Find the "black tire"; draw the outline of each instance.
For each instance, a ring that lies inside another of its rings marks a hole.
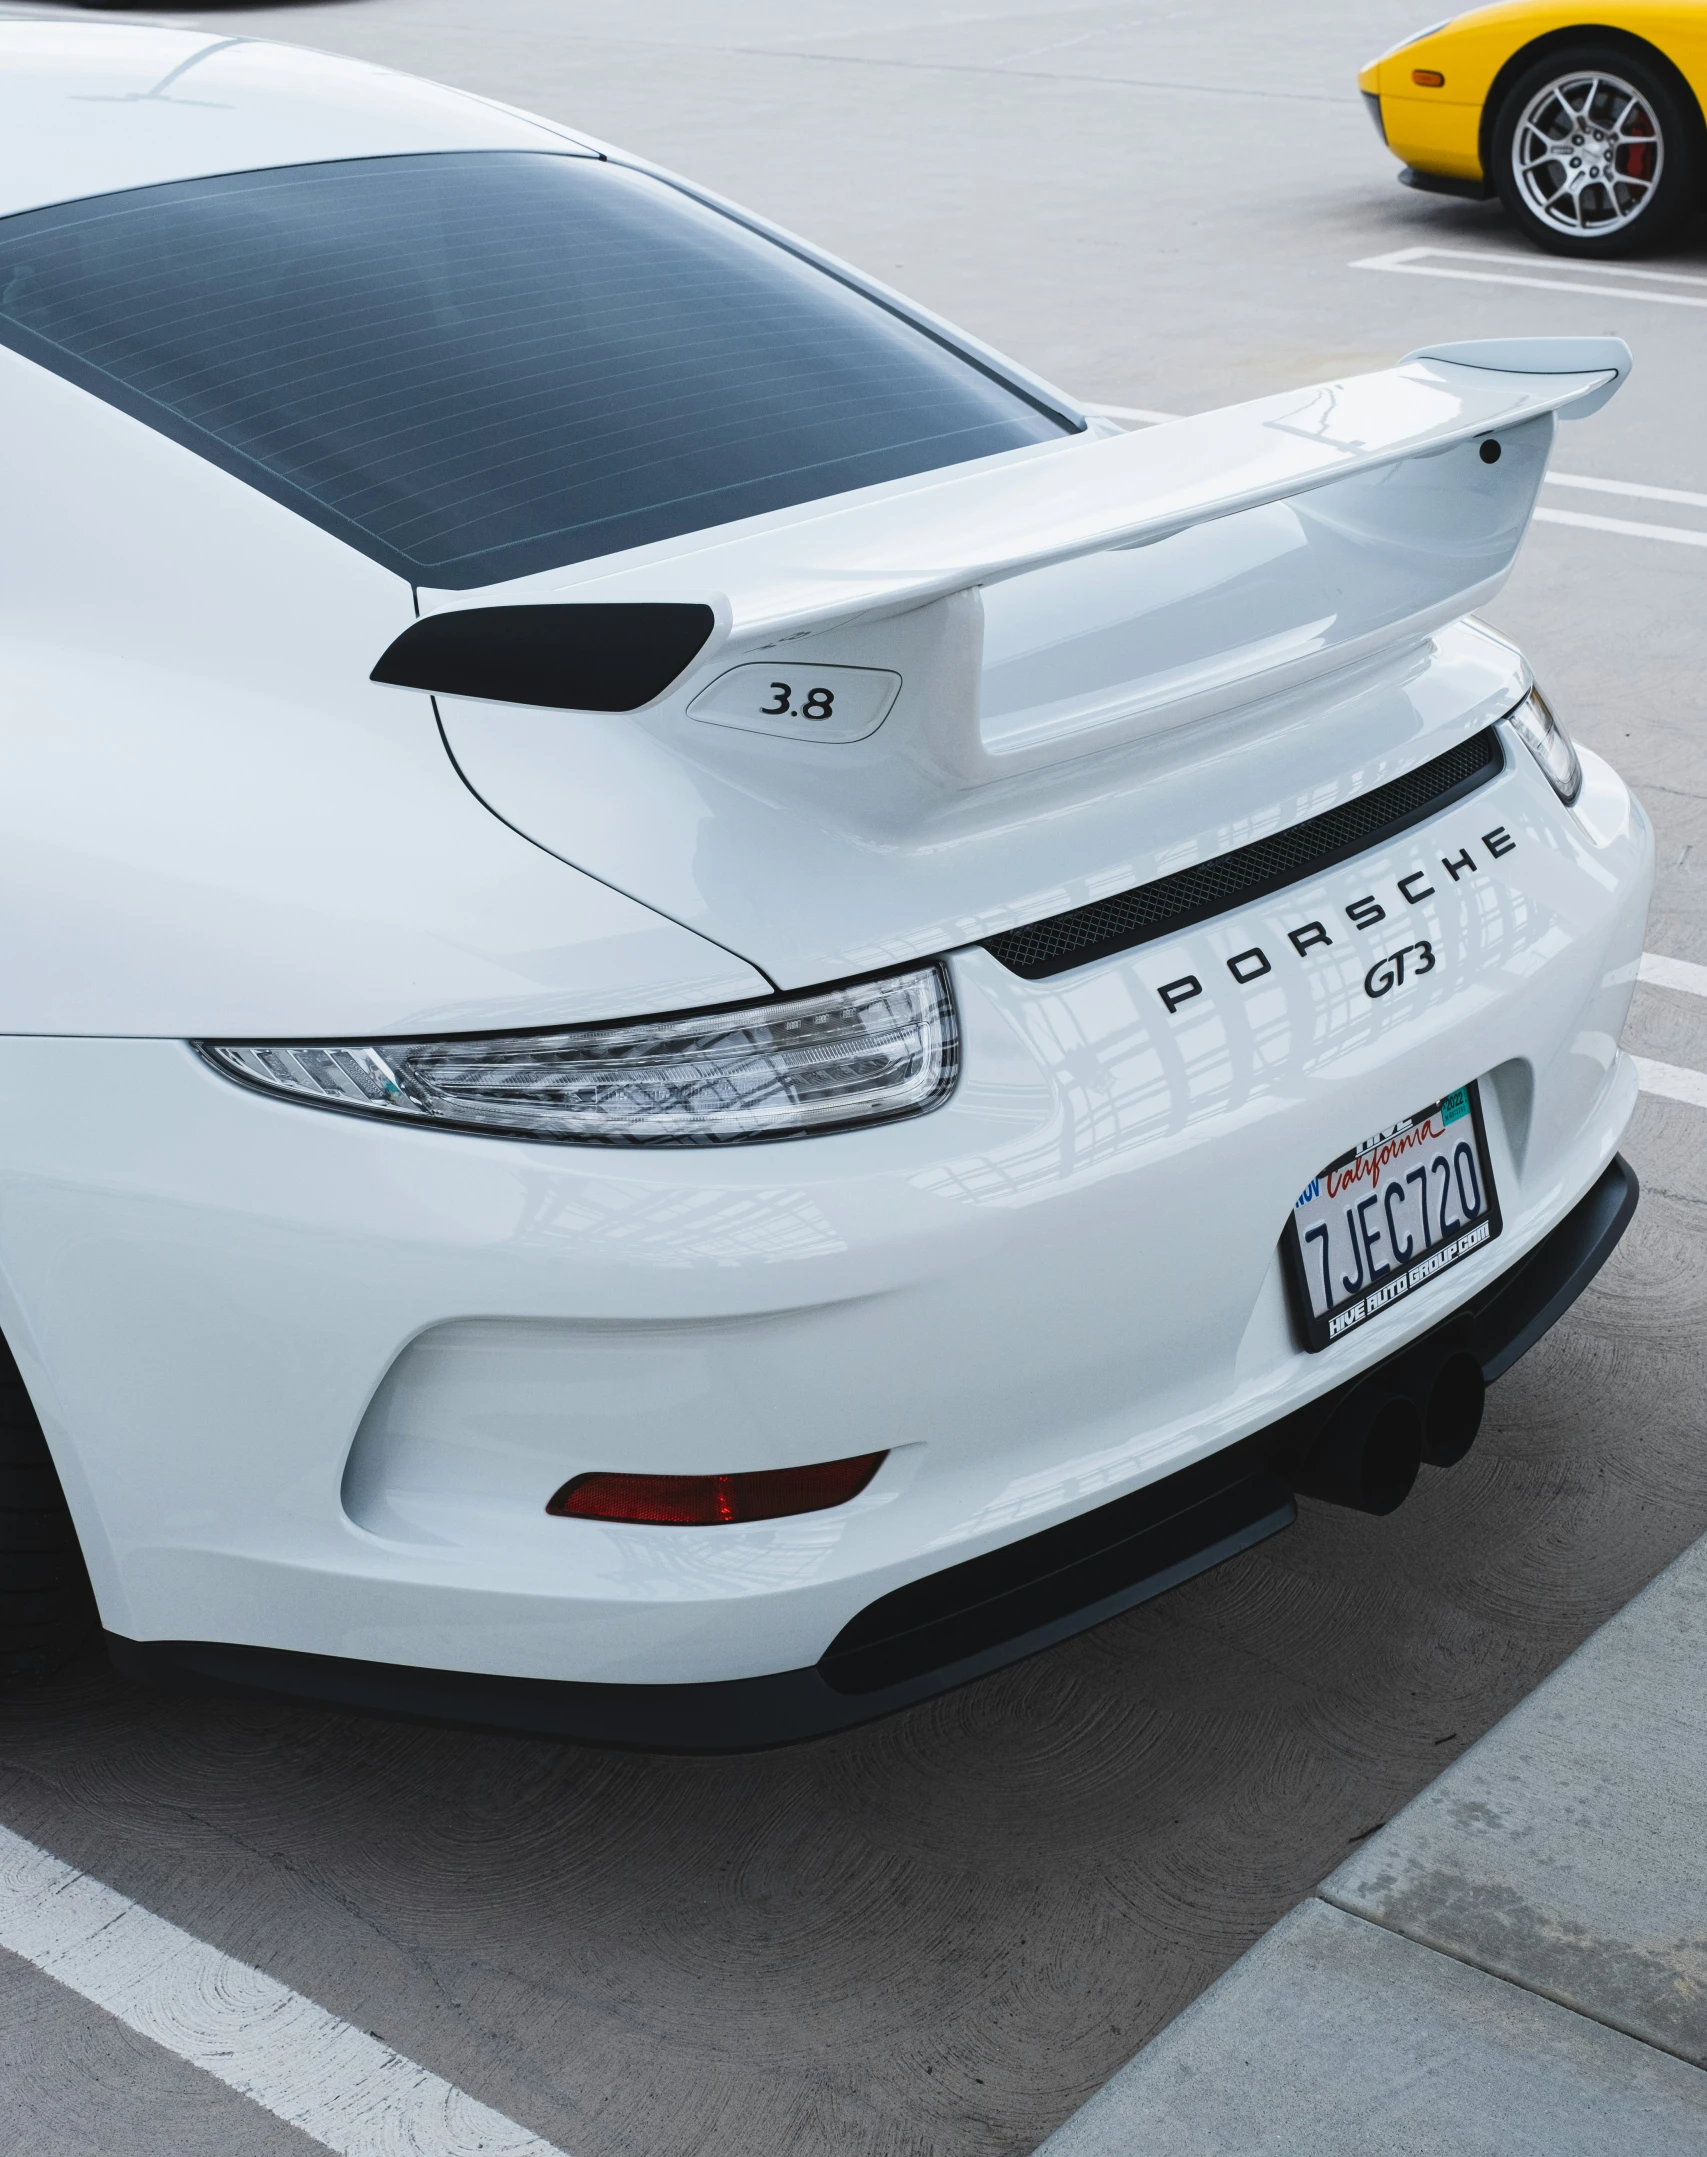
[[[1511,219],[1536,243],[1551,251],[1583,257],[1616,257],[1642,251],[1665,241],[1701,200],[1703,121],[1692,99],[1664,70],[1638,53],[1612,45],[1586,42],[1553,48],[1511,82],[1490,130],[1489,175]],[[1623,117],[1643,139],[1618,146],[1611,178],[1591,178],[1599,146],[1596,131]],[[1536,165],[1527,184],[1519,169],[1519,127],[1532,158],[1543,134],[1559,143],[1560,157]],[[1583,126],[1558,135],[1568,102],[1574,112],[1581,103]],[[1557,184],[1557,206],[1547,215],[1535,199]],[[1596,76],[1622,87],[1594,93],[1585,87]],[[1632,114],[1625,89],[1640,101]]]
[[[0,1340],[0,1689],[55,1671],[72,1658],[97,1629],[97,1614],[75,1529],[38,1420],[10,1352]]]

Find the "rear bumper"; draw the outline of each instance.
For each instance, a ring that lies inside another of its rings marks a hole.
[[[695,1684],[598,1684],[492,1677],[218,1643],[138,1641],[107,1635],[114,1663],[126,1674],[167,1689],[293,1698],[407,1718],[653,1750],[742,1751],[800,1740],[870,1721],[1023,1659],[1157,1596],[1292,1524],[1296,1511],[1287,1472],[1349,1389],[1348,1385],[1198,1464],[1102,1508],[916,1582],[861,1611],[813,1666],[740,1680]],[[1528,1351],[1583,1292],[1622,1237],[1639,1200],[1636,1175],[1620,1155],[1552,1232],[1439,1326],[1351,1382],[1406,1389],[1447,1343],[1468,1346],[1491,1383]]]
[[[964,1057],[956,1095],[928,1117],[789,1145],[667,1152],[522,1144],[325,1115],[229,1085],[180,1042],[0,1038],[0,1316],[55,1452],[108,1632],[139,1643],[213,1642],[350,1666],[400,1666],[500,1685],[714,1689],[810,1671],[874,1604],[1156,1488],[1304,1412],[1442,1326],[1550,1237],[1614,1159],[1637,1089],[1617,1045],[1639,963],[1653,849],[1645,818],[1612,772],[1586,752],[1584,797],[1566,812],[1524,749],[1440,814],[1292,886],[1112,957],[1027,981],[975,946],[952,957]],[[1348,1143],[1479,1077],[1502,1234],[1317,1354],[1302,1346],[1289,1310],[1278,1238],[1298,1191]],[[888,1449],[873,1484],[838,1509],[732,1527],[668,1529],[550,1518],[549,1495],[580,1471],[744,1472],[865,1453]],[[1274,1508],[1172,1530],[1144,1578],[1257,1528]],[[1438,961],[1389,992],[1388,953],[1427,940]]]

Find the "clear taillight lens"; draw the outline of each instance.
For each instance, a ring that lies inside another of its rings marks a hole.
[[[1540,691],[1534,688],[1506,718],[1533,754],[1560,799],[1568,805],[1575,802],[1582,788],[1582,771],[1574,746],[1555,718]]]
[[[958,1062],[958,1031],[946,972],[934,965],[886,978],[736,1009],[657,1021],[536,1033],[367,1045],[198,1043],[201,1054],[228,1077],[295,1101],[403,1123],[433,1124],[529,1139],[608,1144],[687,1146],[785,1139],[915,1115],[939,1106],[953,1088]]]

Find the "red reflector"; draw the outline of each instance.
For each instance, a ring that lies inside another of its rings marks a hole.
[[[887,1454],[875,1452],[867,1455],[790,1469],[709,1475],[635,1474],[601,1471],[575,1476],[550,1499],[546,1511],[555,1516],[641,1524],[694,1526],[749,1522],[837,1507],[861,1493]]]
[[[1428,88],[1437,88],[1444,87],[1445,79],[1444,74],[1438,71],[1429,69],[1413,69],[1412,80],[1415,85]]]

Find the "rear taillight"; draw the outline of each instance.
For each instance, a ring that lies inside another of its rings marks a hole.
[[[727,1474],[693,1475],[643,1474],[596,1471],[574,1477],[549,1500],[547,1512],[562,1517],[647,1525],[704,1526],[757,1521],[827,1509],[846,1503],[866,1488],[887,1454],[875,1453],[797,1468]]]
[[[932,963],[893,976],[673,1018],[525,1033],[363,1043],[200,1043],[201,1055],[227,1077],[290,1101],[389,1121],[524,1139],[585,1144],[691,1146],[790,1139],[857,1128],[929,1112],[949,1098],[958,1069],[958,1032],[946,968]]]
[[[1575,803],[1581,793],[1583,778],[1579,759],[1567,734],[1561,727],[1538,688],[1532,687],[1526,698],[1505,717],[1534,756],[1556,793],[1567,806]]]

